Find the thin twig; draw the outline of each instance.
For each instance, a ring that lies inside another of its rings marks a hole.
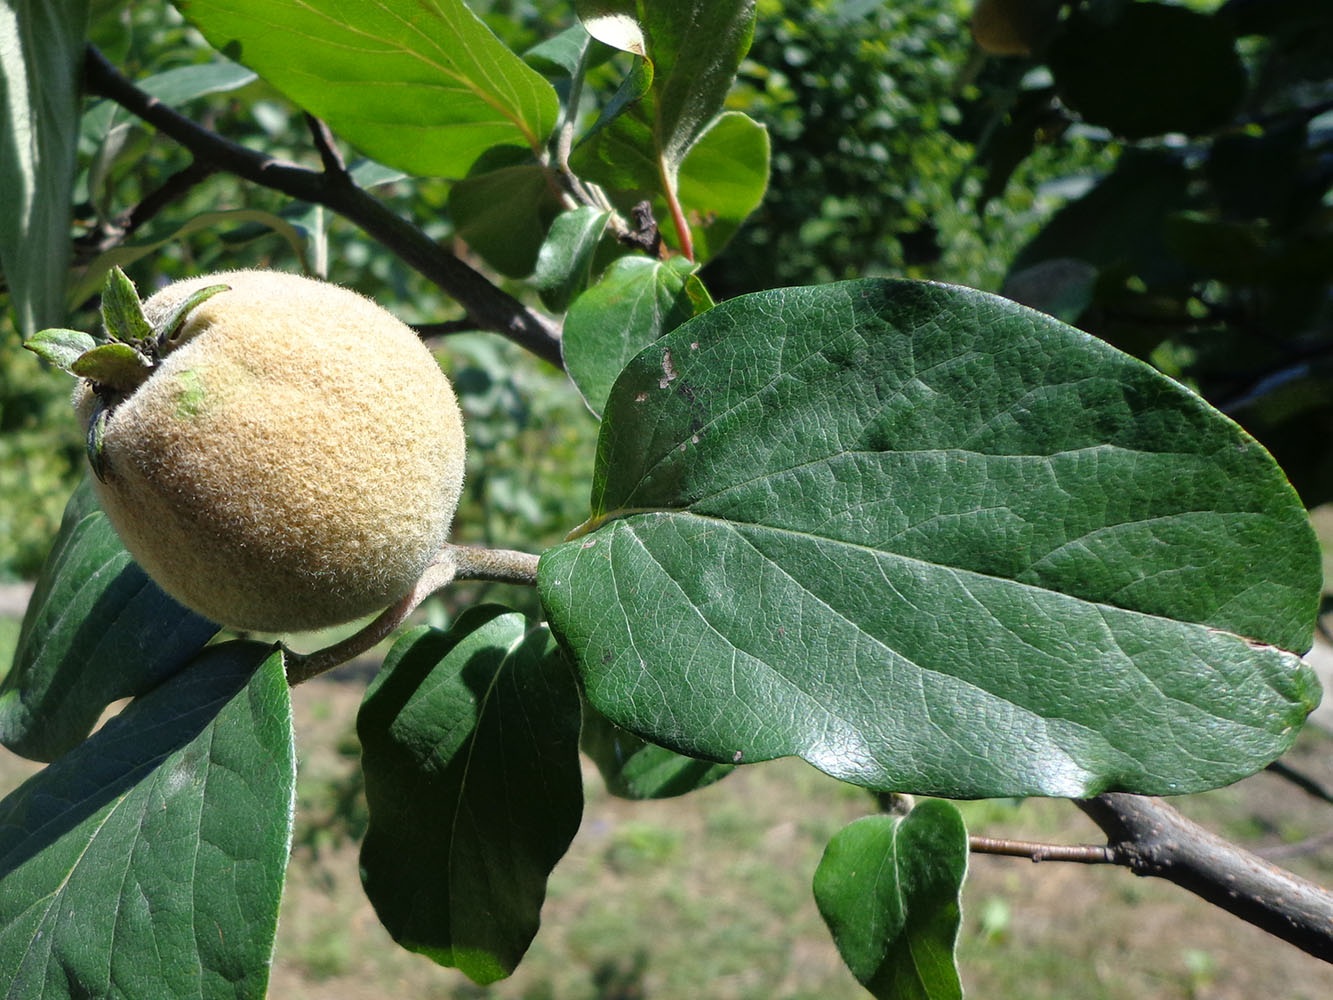
[[[182,145],[199,160],[251,182],[304,201],[325,206],[354,223],[400,259],[457,300],[474,322],[475,328],[501,334],[555,366],[563,368],[557,325],[532,311],[368,193],[336,173],[316,171],[254,151],[205,128],[143,92],[111,65],[94,46],[86,47],[84,85],[89,92],[111,100]]]
[[[1273,774],[1286,780],[1308,794],[1326,804],[1333,804],[1333,793],[1317,781],[1281,761],[1274,761],[1267,766],[1266,770]]]
[[[1109,847],[1102,845],[1063,845],[994,838],[974,835],[969,838],[970,851],[975,853],[1026,858],[1032,862],[1055,861],[1090,864],[1111,864],[1115,862]]]
[[[330,130],[325,122],[306,111],[304,116],[323,165],[325,173],[341,178],[350,183],[350,178],[346,165]]]

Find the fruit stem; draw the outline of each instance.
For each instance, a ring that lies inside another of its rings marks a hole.
[[[297,654],[286,650],[288,683],[291,687],[305,682],[368,651],[396,630],[427,597],[456,580],[496,582],[535,585],[538,556],[527,553],[474,546],[446,545],[428,566],[410,592],[360,630],[342,641],[307,654]]]

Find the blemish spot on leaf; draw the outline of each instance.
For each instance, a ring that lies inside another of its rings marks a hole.
[[[663,376],[659,381],[659,388],[665,389],[678,377],[674,367],[671,351],[668,349],[664,351],[662,365]]]

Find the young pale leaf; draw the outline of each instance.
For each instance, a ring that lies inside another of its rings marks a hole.
[[[960,892],[968,865],[968,839],[960,813],[951,803],[927,799],[904,817],[876,816],[859,819],[843,829],[829,843],[814,877],[815,900],[847,966],[872,995],[883,1000],[961,1000],[962,990],[954,958],[961,917]]]
[[[538,255],[533,282],[540,294],[544,305],[554,312],[564,312],[571,300],[583,291],[589,280],[594,255],[610,214],[590,207],[580,207],[561,214],[554,221]]]
[[[733,771],[735,766],[686,757],[662,747],[647,743],[611,722],[589,706],[584,706],[581,748],[597,766],[610,793],[619,797],[634,800],[669,798],[685,794],[714,783]]]
[[[0,142],[0,263],[20,331],[27,334],[65,320],[64,293],[70,249],[70,204],[76,162],[79,102],[78,86],[88,11],[88,0],[10,0],[0,6],[0,115],[6,124],[4,141]]]
[[[24,342],[23,346],[58,368],[68,372],[81,356],[97,346],[97,341],[90,335],[84,332],[66,329],[53,328],[40,331]]]
[[[321,118],[362,152],[380,162],[418,175],[462,177],[482,152],[500,144],[539,150],[557,123],[558,99],[552,86],[495,36],[462,0],[438,0],[426,5],[410,0],[349,4],[336,0],[235,0],[226,4],[176,0],[176,5],[215,47],[249,66],[303,108]]]
[[[706,297],[697,300],[688,286],[694,265],[678,256],[662,262],[638,256],[615,259],[597,283],[576,299],[568,311],[564,326],[562,349],[568,372],[594,413],[601,413],[613,383],[628,361],[646,346],[712,304]]]
[[[188,669],[136,701],[79,748],[30,779],[0,803],[0,962],[9,996],[43,1000],[83,998],[262,998],[265,993],[291,834],[295,765],[288,691],[281,654],[255,643],[230,643],[209,649]]]
[[[480,984],[495,981],[512,973],[537,931],[547,878],[577,831],[583,806],[578,750],[580,699],[576,682],[545,628],[532,629],[521,615],[488,606],[465,612],[448,633],[422,627],[398,640],[368,692],[358,718],[370,819],[361,854],[364,888],[386,928],[402,946],[460,970]]]
[[[1110,789],[1169,794],[1230,783],[1282,754],[1318,698],[1317,682],[1295,653],[1309,647],[1320,585],[1320,555],[1304,509],[1271,458],[1235,424],[1153,369],[1072,328],[995,296],[936,284],[871,280],[739,296],[697,317],[640,352],[617,381],[603,416],[589,525],[541,558],[538,586],[553,627],[576,660],[590,701],[613,721],[653,743],[718,762],[799,755],[836,777],[877,789],[967,798],[1039,794],[1078,797]]]
[[[0,741],[12,751],[37,760],[54,760],[86,738],[108,704],[150,690],[175,673],[208,642],[219,627],[173,601],[131,560],[97,503],[88,479],[71,496],[57,538],[40,574],[26,612],[12,666],[0,687]]]

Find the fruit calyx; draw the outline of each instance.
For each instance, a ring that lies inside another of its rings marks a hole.
[[[148,319],[135,286],[118,265],[107,274],[101,298],[103,329],[93,334],[68,329],[52,328],[37,332],[22,345],[57,367],[92,383],[95,392],[101,397],[122,397],[131,393],[144,381],[165,355],[176,346],[189,313],[209,298],[229,288],[225,283],[199,289],[155,324]]]
[[[90,464],[98,479],[105,481],[102,451],[107,419],[114,407],[142,384],[162,360],[179,343],[185,321],[191,311],[211,297],[230,288],[223,283],[198,289],[155,324],[148,319],[134,284],[119,266],[113,266],[106,279],[101,298],[102,329],[94,334],[59,328],[42,329],[22,345],[57,367],[89,382],[96,398],[85,443]]]

